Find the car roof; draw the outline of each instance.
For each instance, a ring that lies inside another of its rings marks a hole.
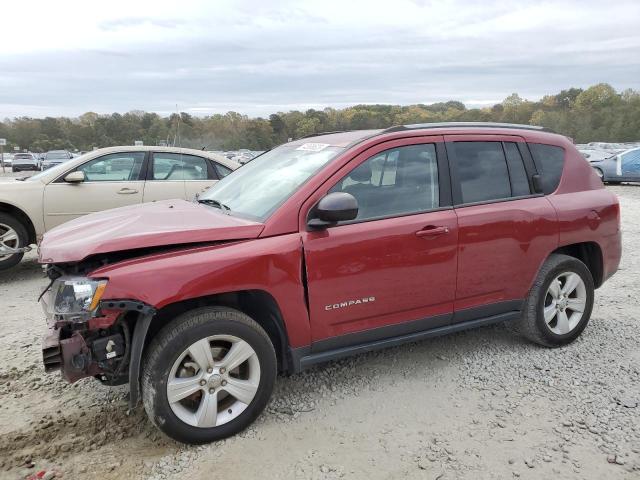
[[[401,132],[417,132],[422,131],[426,133],[449,134],[471,133],[486,134],[501,134],[522,135],[528,132],[539,134],[547,134],[551,136],[561,136],[544,127],[520,124],[485,122],[437,122],[431,123],[400,125],[384,129],[360,130],[340,132],[327,132],[300,138],[288,144],[295,145],[301,145],[307,143],[321,143],[339,147],[346,147],[372,137]]]
[[[129,152],[134,152],[138,151],[143,152],[157,152],[180,153],[187,155],[196,155],[210,159],[227,167],[233,170],[238,168],[242,165],[219,154],[202,150],[198,150],[186,148],[172,147],[146,146],[114,146],[93,150],[81,156],[75,157],[65,162],[69,169],[73,169],[84,163],[100,156],[112,153]],[[40,178],[42,182],[47,183],[58,177],[61,174],[54,172],[47,176],[46,170]]]
[[[240,164],[222,155],[204,150],[200,150],[180,147],[146,146],[114,146],[99,149],[88,152],[85,155],[97,156],[111,153],[130,152],[142,151],[143,152],[156,152],[179,153],[206,157],[233,169],[239,168]]]

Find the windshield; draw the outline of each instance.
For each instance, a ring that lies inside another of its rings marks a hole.
[[[69,155],[65,152],[50,152],[46,154],[45,158],[46,160],[69,159]]]
[[[33,159],[33,156],[30,154],[16,154],[15,156],[14,154],[14,159]]]
[[[25,180],[30,181],[40,180],[42,177],[52,175],[56,176],[61,174],[65,172],[65,171],[69,169],[69,165],[65,162],[56,165],[52,167],[38,173],[27,178]],[[84,157],[89,154],[85,154],[80,157],[77,157],[77,159]],[[65,159],[68,160],[68,158]]]
[[[230,214],[238,214],[263,221],[323,166],[342,152],[342,148],[329,146],[325,144],[309,143],[297,146],[283,145],[262,155],[225,177],[200,196],[199,201],[220,208]]]

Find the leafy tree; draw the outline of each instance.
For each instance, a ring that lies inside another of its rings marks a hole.
[[[569,88],[552,95],[547,95],[538,101],[529,101],[514,93],[498,104],[484,108],[468,108],[459,101],[440,102],[428,105],[357,105],[341,109],[327,108],[273,113],[267,118],[250,118],[234,111],[200,118],[181,111],[164,118],[157,114],[135,110],[123,114],[117,113],[106,115],[88,112],[76,118],[48,117],[41,119],[22,117],[3,120],[0,124],[0,136],[8,141],[7,152],[15,146],[34,151],[43,151],[54,149],[90,150],[95,147],[132,144],[137,139],[148,145],[163,143],[210,149],[232,149],[247,148],[259,150],[267,149],[288,140],[325,131],[386,128],[394,125],[450,121],[491,121],[541,125],[571,137],[577,142],[598,141],[625,141],[640,140],[640,92],[630,89],[618,92],[610,85],[603,83],[585,89]]]

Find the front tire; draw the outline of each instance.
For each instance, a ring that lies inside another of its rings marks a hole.
[[[0,249],[3,247],[15,249],[25,247],[28,243],[28,234],[26,229],[23,224],[10,215],[5,213],[0,213]],[[0,252],[0,270],[8,269],[18,264],[24,256],[24,253],[9,254],[3,255]]]
[[[178,441],[191,444],[207,443],[236,434],[252,423],[265,408],[271,395],[277,371],[277,363],[274,348],[266,332],[253,320],[242,312],[227,307],[208,307],[187,312],[163,328],[149,345],[143,361],[142,380],[142,396],[145,410],[153,423],[168,436]]]
[[[514,326],[517,331],[529,340],[547,347],[557,347],[571,343],[579,336],[586,327],[590,318],[593,306],[595,288],[592,276],[585,264],[573,257],[561,254],[552,254],[545,262],[539,272],[526,300],[521,318]]]

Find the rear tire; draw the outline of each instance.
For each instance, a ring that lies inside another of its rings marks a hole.
[[[207,443],[236,434],[252,423],[266,407],[272,392],[277,370],[277,363],[274,348],[266,332],[253,320],[242,312],[227,307],[208,307],[186,312],[164,327],[151,342],[143,359],[142,381],[142,396],[145,409],[151,421],[168,436],[178,441],[191,444]]]
[[[0,245],[12,248],[19,248],[27,246],[28,242],[28,234],[24,225],[12,216],[8,214],[0,212]],[[0,254],[0,270],[8,269],[18,264],[24,256],[24,253],[15,253],[17,254],[4,255]]]
[[[588,324],[593,306],[595,288],[592,276],[585,264],[573,257],[561,254],[552,254],[544,263],[537,276],[525,302],[521,318],[513,326],[516,331],[531,341],[547,347],[557,347],[571,343],[579,336]]]

